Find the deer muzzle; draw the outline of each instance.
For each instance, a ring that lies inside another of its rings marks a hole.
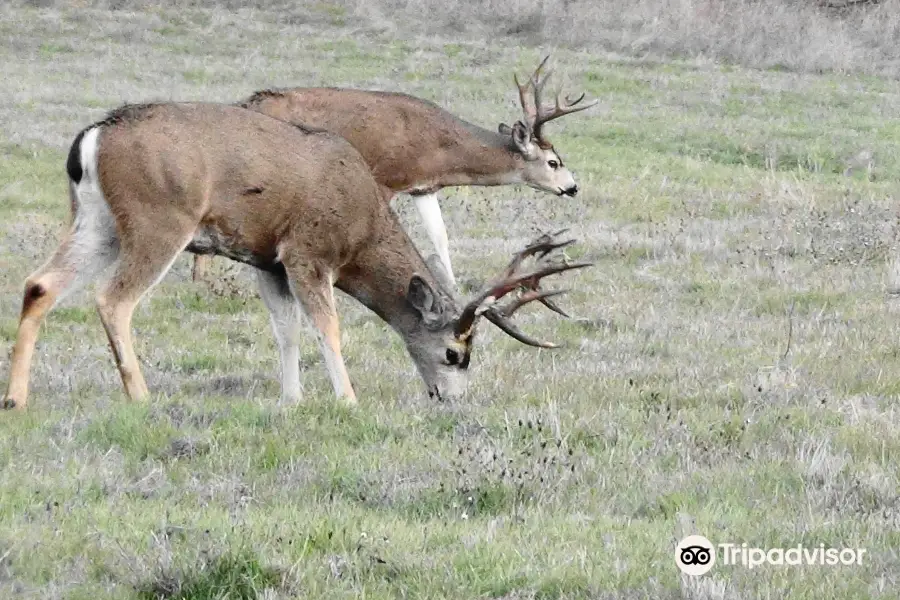
[[[452,402],[460,400],[465,396],[468,386],[468,376],[467,371],[459,368],[454,368],[450,369],[442,369],[436,373],[431,382],[427,382],[429,398],[441,402]]]

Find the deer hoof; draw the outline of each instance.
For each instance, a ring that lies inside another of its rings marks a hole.
[[[17,407],[17,402],[13,399],[8,398],[3,400],[0,404],[0,409],[9,410],[13,409]]]

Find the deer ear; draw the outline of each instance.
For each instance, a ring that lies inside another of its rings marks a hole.
[[[452,292],[454,288],[452,284],[442,261],[437,254],[431,254],[426,261],[428,267],[432,274],[448,292]]]
[[[512,135],[513,131],[511,127],[504,123],[500,123],[498,127],[498,132],[503,135]]]
[[[532,140],[532,136],[531,132],[521,121],[517,121],[513,126],[511,131],[513,142],[520,153],[528,160],[532,159],[536,156],[535,146]]]
[[[418,275],[413,275],[409,282],[409,289],[405,295],[410,304],[425,317],[429,315],[435,315],[435,296],[434,291],[428,283]]]

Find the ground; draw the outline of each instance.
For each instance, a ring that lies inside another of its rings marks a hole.
[[[442,194],[455,269],[467,293],[505,265],[511,253],[539,232],[568,226],[579,242],[569,254],[597,264],[566,276],[568,320],[534,306],[516,317],[530,333],[565,342],[564,349],[536,351],[484,325],[473,357],[471,394],[458,404],[430,402],[397,335],[350,298],[340,297],[344,352],[361,403],[357,410],[336,406],[313,336],[302,345],[304,402],[279,406],[276,348],[248,269],[216,260],[211,285],[192,284],[186,254],[135,313],[135,343],[154,397],[141,405],[126,401],[89,290],[70,298],[49,317],[37,348],[29,411],[0,414],[0,596],[19,598],[581,598],[896,598],[900,577],[900,411],[900,322],[896,273],[898,161],[900,82],[870,77],[750,70],[698,61],[639,61],[602,53],[438,38],[420,39],[349,29],[333,14],[305,24],[253,12],[52,10],[0,7],[3,93],[0,102],[0,380],[4,388],[25,277],[49,256],[68,217],[64,158],[79,129],[122,102],[161,99],[233,101],[270,86],[328,84],[402,90],[436,101],[464,118],[491,128],[519,117],[511,73],[525,73],[551,50],[557,81],[601,100],[599,107],[547,126],[583,191],[572,200],[514,188],[448,190]],[[861,566],[717,566],[701,579],[682,578],[674,563],[674,544],[687,533],[748,546],[866,548]],[[430,248],[409,200],[401,197],[396,206],[419,246]]]

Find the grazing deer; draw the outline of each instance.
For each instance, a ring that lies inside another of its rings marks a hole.
[[[354,403],[356,398],[342,359],[333,285],[359,300],[400,334],[432,397],[457,397],[464,388],[476,322],[483,315],[522,342],[551,347],[520,332],[508,319],[521,305],[533,300],[545,301],[556,292],[539,290],[540,278],[588,264],[553,261],[523,273],[518,271],[525,256],[545,254],[566,244],[545,236],[523,251],[497,281],[461,309],[420,256],[387,203],[361,155],[343,138],[323,131],[300,128],[256,112],[232,106],[198,103],[126,105],[76,135],[67,162],[73,216],[71,227],[51,259],[27,278],[4,408],[23,408],[27,403],[30,366],[40,324],[56,302],[113,266],[95,298],[127,396],[136,400],[149,392],[132,345],[131,320],[136,303],[162,278],[182,251],[218,254],[256,267],[262,296],[270,314],[281,358],[282,398],[296,401],[300,396],[298,341],[303,313],[313,324],[336,395]],[[504,309],[492,303],[513,290],[525,290]]]
[[[541,97],[550,73],[540,74],[549,57],[547,56],[524,85],[514,76],[525,118],[511,126],[502,123],[496,133],[460,119],[431,102],[401,93],[335,88],[298,88],[257,92],[239,105],[291,123],[325,129],[344,137],[362,154],[379,184],[389,190],[385,197],[389,203],[395,194],[407,193],[413,196],[429,237],[453,286],[456,282],[450,260],[448,239],[436,192],[447,186],[492,186],[524,183],[534,188],[559,195],[573,196],[579,191],[575,180],[544,133],[544,125],[557,118],[593,107],[597,101],[581,104],[585,94],[570,102],[562,103],[558,93],[554,107],[544,107]],[[193,280],[204,278],[209,258],[198,254],[194,260]]]

